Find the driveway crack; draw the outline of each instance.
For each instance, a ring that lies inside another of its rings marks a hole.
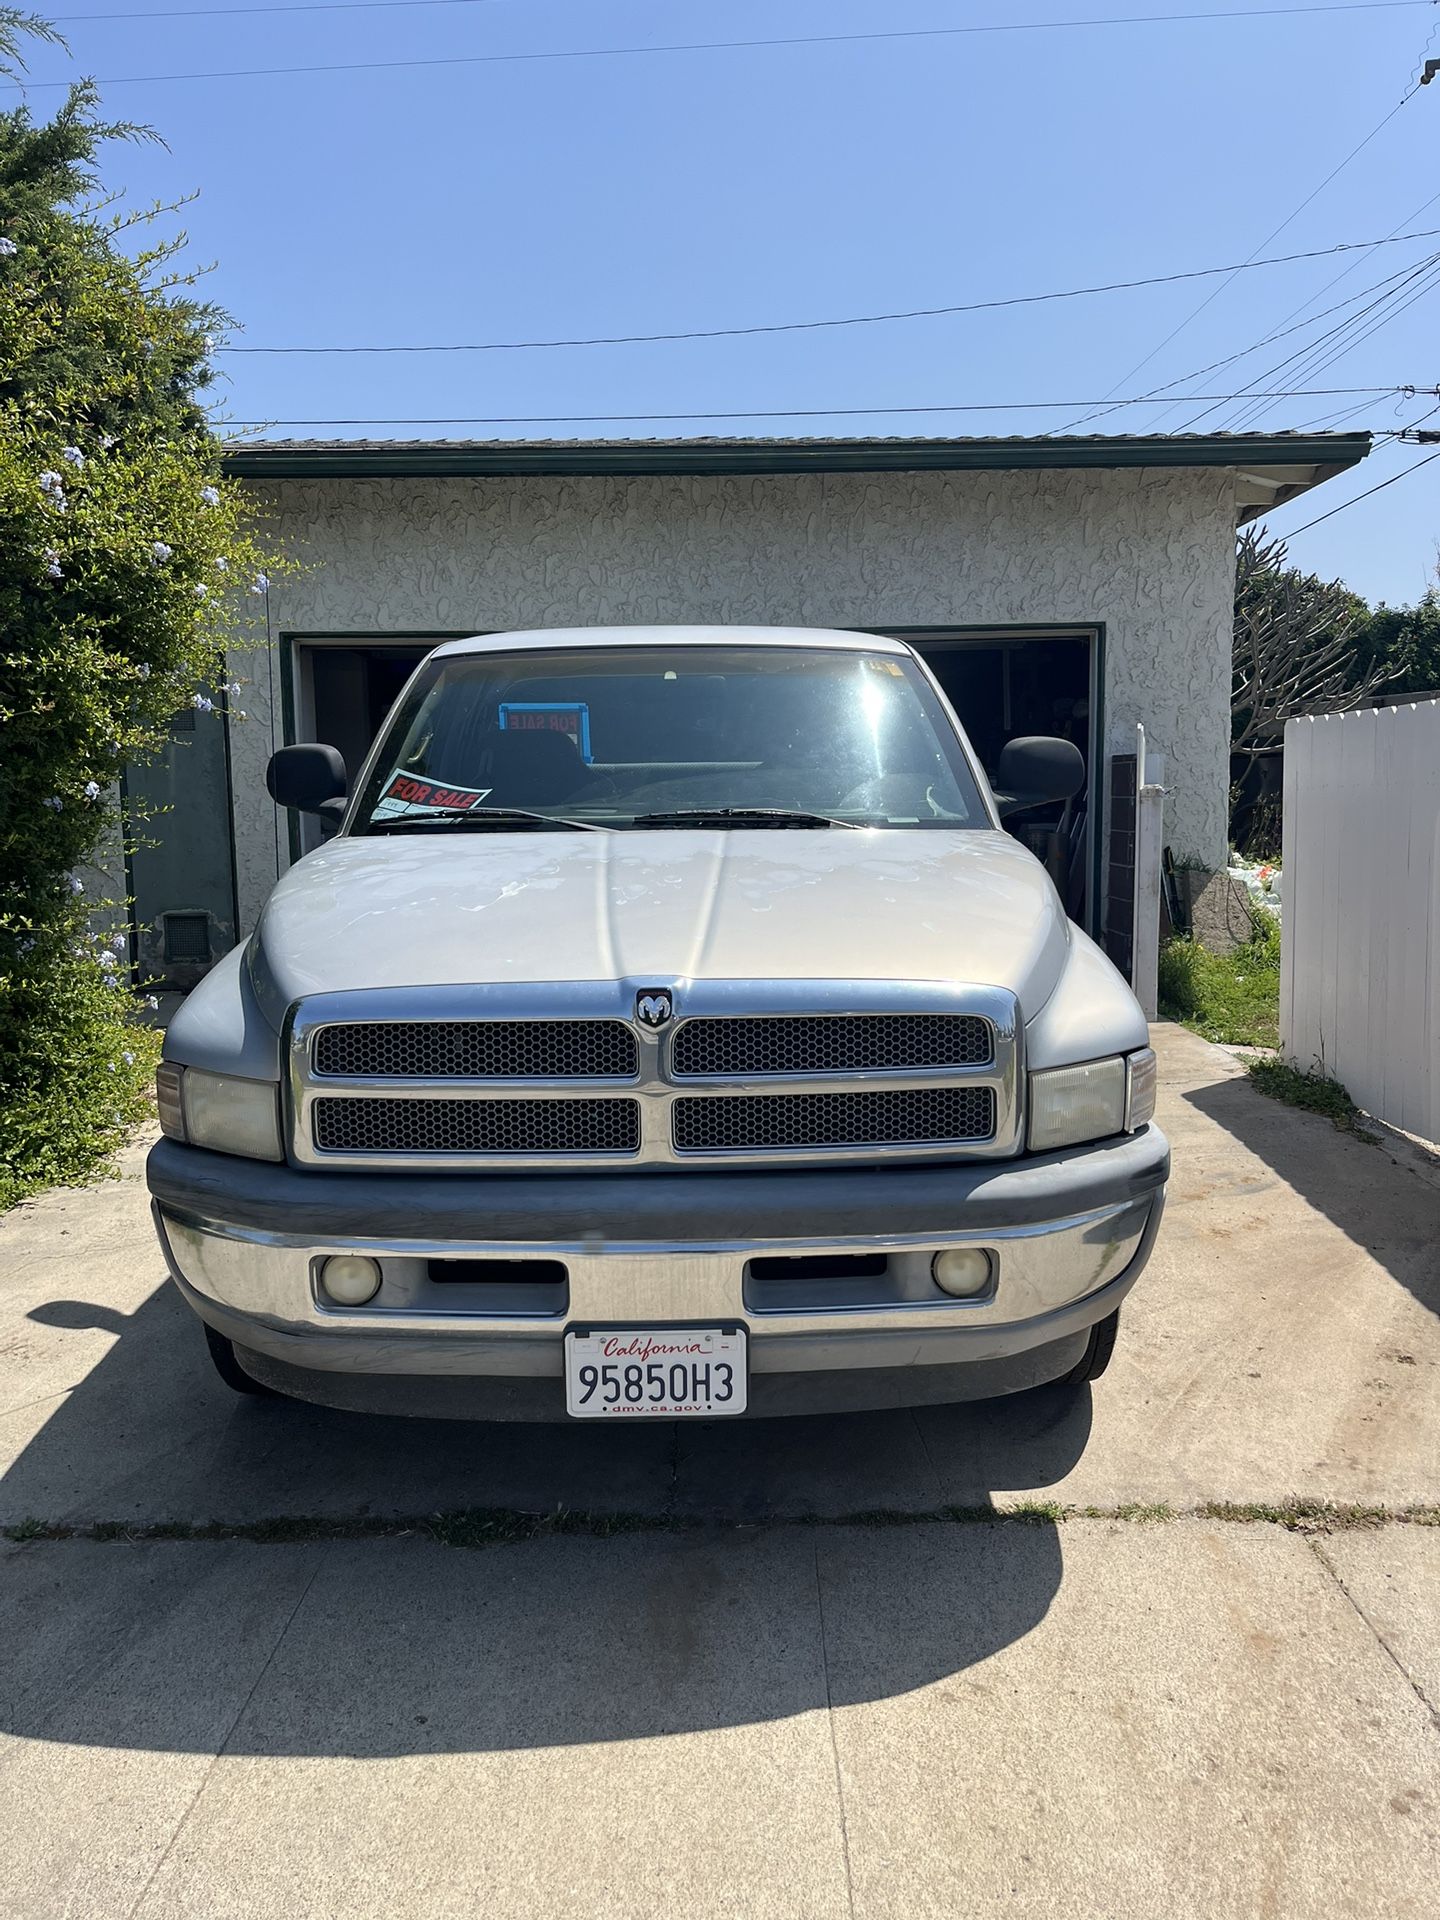
[[[847,1910],[852,1920],[855,1913],[854,1889],[843,1778],[835,1730],[835,1719],[828,1659],[822,1586],[819,1563],[819,1548],[817,1544],[814,1553],[815,1586],[822,1666],[826,1698],[827,1722],[836,1790],[846,1882]]]
[[[1428,1716],[1433,1731],[1440,1733],[1440,1713],[1400,1657],[1391,1646],[1382,1631],[1350,1589],[1332,1562],[1325,1553],[1319,1540],[1311,1535],[1307,1543],[1328,1575],[1403,1678]]]
[[[226,1754],[237,1729],[267,1674],[297,1615],[307,1598],[324,1564],[324,1553],[316,1552],[314,1568],[279,1631],[251,1687],[238,1708],[161,1855],[125,1916],[125,1920],[134,1920],[169,1857],[220,1761]]]

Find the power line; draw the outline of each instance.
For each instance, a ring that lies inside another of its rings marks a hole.
[[[224,422],[220,424],[242,429],[276,426],[399,426],[416,427],[457,426],[584,425],[606,423],[632,424],[751,419],[795,419],[842,416],[848,417],[1056,410],[1094,404],[1089,400],[1066,399],[1022,402],[1005,401],[893,406],[730,410],[634,414],[610,413],[584,415],[400,418],[302,418]],[[1440,399],[1440,388],[1403,383],[1396,385],[1370,387],[1287,389],[1264,396],[1270,398],[1382,396],[1426,394]],[[1232,399],[1238,395],[1191,395],[1188,399]]]
[[[923,318],[940,317],[1092,296],[1244,271],[1425,238],[1440,237],[1440,228],[1390,236],[1383,240],[1338,243],[1330,247],[1221,266],[1070,289],[944,306],[801,321],[766,323],[726,328],[680,330],[660,333],[447,344],[279,346],[227,345],[216,350],[227,354],[308,355],[483,353],[660,343],[771,334],[870,325]]]
[[[1368,329],[1366,323],[1418,283],[1421,291],[1440,259],[1440,255],[1433,255],[1410,267],[1398,279],[1392,276],[1389,284],[1369,304],[1289,353],[1283,359],[1252,377],[1241,389],[1241,394],[1251,396],[1241,400],[1233,424],[1241,425],[1241,415],[1248,415],[1261,385],[1288,376],[1297,384],[1318,371],[1322,360],[1328,365],[1326,354],[1339,342],[1338,352],[1345,352],[1352,339],[1358,339]],[[1185,419],[1176,431],[1191,431],[1206,415],[1202,414]]]
[[[1364,137],[1321,181],[1257,246],[1245,265],[1276,239],[1392,121],[1424,82],[1416,80],[1389,111]],[[1152,361],[1210,305],[1226,290],[1236,275],[1232,274],[1207,295],[1194,310],[1165,336],[1156,346],[1116,382],[1117,387],[1126,383]]]
[[[419,7],[492,5],[497,0],[302,0],[293,5],[224,6],[210,9],[189,8],[50,16],[52,24],[95,23],[150,19],[174,19],[199,20],[223,17],[342,11],[392,10]],[[974,26],[956,31],[975,33],[1025,32],[1060,28],[1201,21],[1232,18],[1241,19],[1383,10],[1431,4],[1433,0],[1345,0],[1340,4],[1314,4],[1099,19],[1058,22],[1032,22]]]
[[[1417,461],[1362,493],[1297,528],[1287,531],[1283,537],[1288,541],[1407,477],[1432,461],[1440,458],[1440,449]]]
[[[1435,289],[1440,279],[1440,254],[1425,262],[1416,277],[1416,284],[1406,281],[1323,337],[1302,352],[1257,378],[1263,380],[1281,376],[1289,366],[1291,379],[1319,379],[1328,369]],[[1246,401],[1221,424],[1239,430],[1249,425],[1266,412],[1269,403]]]
[[[1077,27],[1155,24],[1158,16],[1118,16],[1105,19],[1011,23],[702,42],[502,53],[235,70],[215,70],[112,77],[96,83],[101,86],[237,79],[501,64],[533,63],[723,51],[962,38],[974,35],[1024,31],[1058,32]],[[1254,17],[1291,11],[1313,13],[1365,10],[1390,5],[1423,5],[1430,0],[1345,0],[1343,5],[1168,16],[1171,21]],[[69,81],[10,82],[11,90],[69,87]]]
[[[1288,323],[1302,315],[1327,293],[1359,268],[1361,261],[1357,258],[1334,275],[1297,306],[1289,310],[1262,339],[1226,360],[1192,373],[1153,391],[1166,392],[1190,379],[1202,378],[1216,366],[1231,364],[1291,333],[1325,318],[1339,309],[1382,289],[1392,280],[1408,273],[1409,269],[1400,269],[1400,275],[1393,275],[1373,284],[1362,292],[1321,311],[1293,328]],[[1438,192],[1396,224],[1385,240],[1389,240],[1427,211],[1440,197]],[[1181,403],[1177,401],[1174,410],[1178,410]]]

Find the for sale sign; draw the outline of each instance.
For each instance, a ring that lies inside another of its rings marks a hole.
[[[386,783],[371,818],[381,820],[405,815],[465,812],[477,807],[492,790],[443,784],[397,769]]]
[[[583,760],[589,765],[592,759],[588,702],[532,702],[510,701],[499,704],[499,720],[501,729],[508,732],[556,732],[565,734],[573,740]]]

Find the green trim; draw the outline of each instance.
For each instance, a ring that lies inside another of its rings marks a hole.
[[[942,471],[1148,467],[1320,468],[1316,481],[1356,465],[1372,448],[1368,432],[1330,435],[1090,436],[1068,438],[733,440],[514,442],[327,442],[258,444],[233,447],[222,455],[225,473],[238,479],[562,475],[774,474],[820,472]]]

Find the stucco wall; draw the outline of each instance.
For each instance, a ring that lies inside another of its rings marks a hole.
[[[299,569],[273,585],[267,610],[269,633],[395,633],[675,620],[855,627],[1104,622],[1107,630],[1106,753],[1131,750],[1138,719],[1167,758],[1167,842],[1209,866],[1224,865],[1234,516],[1232,476],[1218,469],[937,474],[289,481],[254,485],[257,510]],[[233,738],[236,828],[242,922],[251,924],[285,854],[263,783],[264,760],[279,737],[278,666],[254,650],[238,658],[250,720]]]

